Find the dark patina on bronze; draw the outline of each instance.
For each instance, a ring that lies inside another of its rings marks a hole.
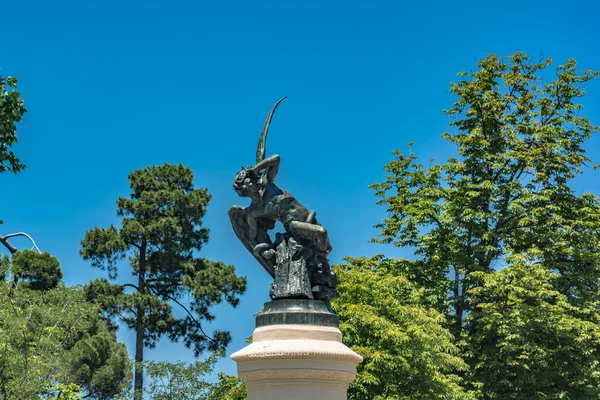
[[[285,299],[281,300],[276,300],[266,303],[263,309],[256,317],[256,327],[285,324],[297,324],[327,326],[338,327],[339,323],[339,317],[333,314],[328,302],[316,300],[292,299]]]
[[[317,221],[315,211],[310,211],[305,207],[291,194],[280,188],[274,183],[280,164],[279,154],[266,158],[266,140],[271,121],[277,107],[285,97],[272,108],[263,127],[258,143],[255,166],[243,168],[235,176],[233,187],[240,196],[251,198],[251,203],[248,207],[234,206],[229,209],[229,216],[234,230],[237,236],[247,249],[274,279],[270,291],[270,296],[273,300],[292,299],[320,300],[328,302],[337,296],[338,279],[331,269],[327,258],[332,249],[326,229]],[[268,232],[273,229],[277,221],[282,222],[285,232],[277,233],[273,241]]]

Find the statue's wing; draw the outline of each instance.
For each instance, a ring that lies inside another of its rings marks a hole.
[[[274,265],[268,260],[254,254],[254,250],[249,235],[249,226],[247,220],[248,213],[246,208],[241,206],[232,206],[229,210],[229,216],[234,231],[241,242],[271,276],[274,277]],[[265,229],[258,229],[258,242],[263,243],[272,244],[271,240]]]

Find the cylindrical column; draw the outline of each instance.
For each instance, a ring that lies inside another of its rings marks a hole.
[[[346,400],[348,387],[355,377],[357,364],[362,363],[362,357],[343,344],[341,332],[337,326],[337,318],[327,310],[323,311],[324,304],[318,304],[315,308],[315,301],[295,300],[267,302],[265,309],[257,319],[258,325],[253,334],[253,343],[232,355],[237,364],[239,377],[245,381],[249,400]],[[285,323],[272,323],[276,321]]]

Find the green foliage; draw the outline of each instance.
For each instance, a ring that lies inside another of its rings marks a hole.
[[[150,383],[145,393],[151,398],[157,400],[175,400],[184,399],[207,400],[246,400],[245,388],[239,378],[220,373],[218,375],[218,382],[214,383],[207,380],[207,376],[214,371],[215,363],[225,354],[221,351],[217,351],[204,360],[187,364],[182,361],[174,363],[149,361],[145,363],[147,373],[150,379]]]
[[[208,400],[247,400],[247,394],[245,384],[238,377],[229,375],[222,373],[218,373],[218,382],[214,383]]]
[[[339,296],[331,305],[340,318],[340,326],[345,344],[364,357],[364,362],[358,366],[358,374],[349,391],[349,399],[467,399],[471,398],[460,386],[461,380],[454,372],[466,370],[467,366],[458,355],[458,349],[452,342],[453,335],[444,327],[444,315],[427,305],[425,289],[416,289],[400,272],[397,266],[403,262],[377,256],[372,258],[348,258],[346,263],[334,267],[340,279]]]
[[[531,61],[524,53],[515,53],[505,61],[492,54],[479,62],[477,71],[459,74],[461,80],[450,87],[455,99],[454,106],[445,112],[453,118],[451,125],[455,130],[442,136],[456,146],[457,156],[441,164],[421,164],[413,152],[393,152],[397,159],[385,165],[386,181],[372,186],[389,214],[378,227],[382,230],[376,241],[415,248],[415,260],[403,262],[400,266],[404,275],[419,287],[427,290],[431,304],[447,316],[447,323],[472,370],[465,375],[469,387],[480,389],[484,399],[533,398],[594,398],[597,372],[596,332],[590,327],[596,323],[600,292],[600,202],[593,194],[576,194],[570,184],[592,161],[585,155],[584,144],[599,129],[581,114],[585,85],[599,74],[594,71],[579,71],[573,59],[557,67],[553,76],[547,72],[553,60]],[[552,299],[540,295],[545,289],[556,294]],[[529,303],[537,304],[540,314],[536,316]],[[541,333],[548,336],[549,344],[544,344]]]
[[[116,341],[115,331],[109,328],[102,322],[100,313],[96,309],[96,319],[92,320],[87,330],[71,348],[65,358],[68,363],[67,379],[76,383],[82,387],[85,392],[93,398],[104,399],[112,399],[116,394],[120,393],[130,385],[131,379],[131,365],[126,348],[123,344]]]
[[[207,398],[211,385],[206,379],[206,375],[210,374],[214,369],[214,365],[217,360],[223,354],[213,354],[202,361],[196,361],[190,364],[180,361],[174,363],[149,361],[145,362],[145,369],[147,374],[150,379],[150,383],[146,392],[152,399],[159,400],[192,399],[202,399]]]
[[[19,173],[25,167],[16,156],[11,149],[18,142],[17,129],[17,125],[21,120],[26,111],[23,100],[20,94],[17,90],[17,78],[10,76],[5,78],[0,75],[0,173],[7,172]],[[1,225],[3,220],[0,220]]]
[[[156,400],[177,400],[182,399],[205,400],[246,400],[246,391],[245,386],[239,378],[218,372],[218,382],[212,382],[207,378],[214,370],[215,364],[224,353],[220,351],[213,353],[203,361],[197,361],[190,363],[179,361],[173,363],[149,361],[144,362],[145,370],[150,382],[143,391],[143,396]],[[117,396],[118,400],[129,400],[134,395],[130,392]]]
[[[466,356],[472,359],[473,366],[469,380],[474,388],[481,388],[482,397],[488,399],[600,399],[600,316],[595,308],[581,308],[570,304],[568,297],[555,290],[552,284],[554,275],[539,263],[527,263],[519,257],[512,257],[510,266],[494,274],[481,274],[482,285],[470,291],[477,308],[467,317],[469,331],[473,333],[467,337]]]
[[[99,323],[100,313],[97,306],[87,302],[83,290],[61,286],[43,292],[20,286],[15,289],[9,282],[0,282],[0,398],[11,399],[29,399],[53,392],[58,393],[63,385],[75,384],[83,390],[88,398],[109,399],[121,390],[126,381],[128,369],[126,349],[123,344],[117,344],[114,332],[109,332],[103,324]],[[102,336],[106,339],[104,344],[95,348],[86,348],[88,342],[96,340]],[[96,364],[83,362],[87,355],[87,359],[96,358]],[[87,369],[85,374],[80,373],[81,368]],[[122,358],[120,363],[117,358],[119,354]],[[110,375],[111,381],[105,380]]]
[[[20,94],[16,89],[17,85],[17,79],[10,76],[4,78],[0,75],[0,173],[8,171],[9,172],[17,173],[25,167],[10,148],[18,142],[16,126],[21,120],[26,111],[23,100]]]
[[[11,271],[14,282],[22,282],[21,285],[36,290],[47,290],[56,288],[62,279],[62,272],[59,261],[48,252],[40,253],[33,250],[25,250],[16,252],[12,256],[12,264]]]
[[[7,256],[3,256],[1,257],[0,258],[0,281],[4,281],[6,279],[10,272],[11,264],[10,258]]]
[[[79,386],[75,384],[57,384],[49,387],[48,391],[49,392],[42,394],[41,398],[51,400],[49,399],[68,400],[80,400],[84,398],[78,393],[84,389]]]
[[[381,198],[379,204],[386,206],[390,214],[379,226],[382,230],[379,241],[414,247],[421,260],[413,264],[410,272],[419,284],[450,293],[449,302],[455,311],[456,331],[460,332],[463,313],[471,308],[465,293],[477,284],[471,273],[479,271],[491,272],[493,265],[507,253],[541,252],[540,256],[547,259],[549,268],[561,269],[568,276],[584,265],[596,263],[593,249],[597,248],[598,199],[591,195],[577,196],[567,184],[589,160],[585,155],[581,144],[599,129],[578,113],[582,106],[574,101],[584,95],[582,85],[597,76],[597,72],[585,71],[579,74],[574,59],[557,68],[555,82],[544,83],[540,74],[551,62],[529,63],[525,55],[517,53],[506,63],[495,56],[489,56],[478,64],[481,69],[450,88],[457,98],[453,108],[446,112],[455,118],[452,124],[459,132],[443,134],[445,138],[456,145],[460,158],[450,158],[446,164],[423,167],[412,152],[407,155],[395,151],[397,159],[385,165],[387,180],[372,186]],[[574,297],[590,283],[594,286],[591,291],[596,291],[598,269],[594,265],[586,270],[585,282],[578,278],[573,281]]]
[[[209,231],[201,225],[210,197],[206,189],[193,189],[193,172],[185,166],[166,164],[137,170],[128,175],[132,192],[129,198],[120,197],[117,201],[117,214],[122,217],[121,227],[95,228],[89,231],[82,242],[81,255],[95,267],[107,270],[110,279],[116,279],[119,262],[128,257],[132,274],[137,277],[136,282],[123,285],[112,284],[103,279],[96,280],[86,286],[87,297],[101,305],[107,318],[123,322],[128,328],[136,331],[136,374],[135,385],[138,392],[142,389],[143,347],[153,347],[164,334],[174,341],[181,340],[198,355],[205,350],[216,351],[224,348],[230,341],[229,332],[217,331],[210,336],[203,331],[201,321],[213,321],[214,316],[210,311],[210,307],[225,301],[236,307],[240,296],[245,290],[246,280],[236,276],[234,266],[195,257],[194,252],[199,251],[209,238]],[[176,317],[173,312],[173,306],[182,308],[185,317]]]

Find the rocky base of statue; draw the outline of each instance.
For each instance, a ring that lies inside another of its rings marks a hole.
[[[341,332],[338,327],[339,320],[331,311],[327,302],[314,300],[291,300],[277,300],[266,303],[264,309],[257,315],[252,344],[232,355],[232,359],[237,363],[239,377],[245,381],[249,400],[347,400],[347,388],[356,376],[356,366],[362,361],[362,357],[343,344]]]
[[[274,281],[271,285],[270,296],[273,300],[288,299],[304,299],[329,301],[337,297],[336,289],[338,282],[336,275],[332,272],[327,259],[319,249],[314,240],[307,240],[297,239],[287,234],[277,233],[273,253],[275,259],[274,266]]]

